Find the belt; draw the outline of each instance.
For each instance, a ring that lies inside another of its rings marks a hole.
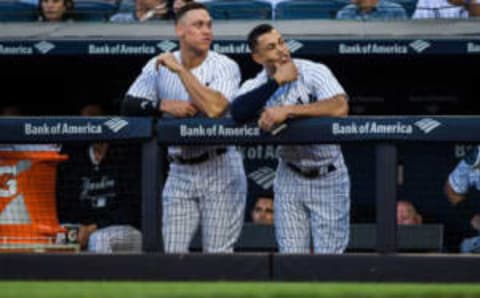
[[[180,164],[189,164],[187,165],[198,164],[204,162],[211,158],[224,154],[227,152],[227,148],[218,148],[213,151],[209,151],[202,154],[198,156],[191,158],[184,158],[180,156],[169,156],[168,159],[171,162],[176,162]]]
[[[317,177],[325,175],[336,170],[336,167],[332,164],[316,168],[307,169],[301,168],[291,163],[286,163],[289,168],[298,174],[306,178],[311,178],[309,179],[317,178]]]

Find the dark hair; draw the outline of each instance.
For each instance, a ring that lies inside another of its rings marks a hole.
[[[272,25],[268,24],[260,24],[252,29],[248,35],[248,40],[247,38],[248,45],[251,51],[253,52],[256,48],[258,44],[258,38],[262,35],[266,33],[270,32],[275,29]]]
[[[71,19],[73,15],[74,4],[73,0],[62,0],[65,7],[66,8],[61,20],[64,21]],[[42,5],[43,1],[46,1],[44,0],[39,0],[38,3],[38,7],[37,5],[39,17],[39,21],[48,21],[45,16],[43,12]]]
[[[175,17],[175,23],[179,23],[177,22],[188,12],[192,10],[202,9],[208,12],[208,10],[206,6],[200,3],[195,2],[191,2],[180,8]]]

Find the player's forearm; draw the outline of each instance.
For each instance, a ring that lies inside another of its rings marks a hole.
[[[189,71],[185,69],[179,72],[178,74],[184,86],[191,98],[193,103],[200,111],[206,115],[211,118],[216,118],[222,116],[228,107],[229,102],[221,93],[206,86],[199,82],[197,78]]]
[[[465,200],[466,198],[466,196],[465,195],[456,193],[453,189],[448,180],[447,180],[444,187],[444,192],[447,198],[452,205],[456,205]]]
[[[285,106],[288,110],[288,118],[315,117],[340,117],[347,116],[349,111],[348,103],[345,95],[338,95],[333,98],[316,102],[310,104],[300,105]]]
[[[274,93],[279,87],[278,83],[274,80],[269,80],[268,82],[248,92],[237,97],[232,103],[230,111],[233,119],[237,122],[241,123],[246,122],[256,117],[258,113],[265,105],[268,100]]]

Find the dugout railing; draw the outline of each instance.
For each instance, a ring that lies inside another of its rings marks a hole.
[[[260,131],[254,124],[237,126],[231,120],[189,119],[162,119],[156,122],[151,118],[123,117],[98,117],[94,118],[70,117],[0,118],[0,143],[63,143],[83,141],[133,141],[142,143],[142,227],[144,238],[144,254],[138,255],[113,254],[108,256],[92,254],[0,254],[0,279],[27,279],[152,280],[339,280],[348,281],[478,281],[480,258],[473,256],[437,255],[407,255],[397,254],[397,226],[395,220],[397,146],[404,143],[479,142],[479,136],[474,132],[480,123],[480,117],[432,117],[428,116],[380,117],[366,117],[326,118],[290,121],[285,129],[274,135]],[[202,144],[291,144],[352,143],[368,143],[375,146],[376,166],[376,249],[379,254],[348,254],[341,256],[284,255],[268,253],[221,255],[192,254],[188,255],[167,255],[155,253],[161,251],[161,214],[160,195],[165,176],[166,162],[166,146],[177,144],[185,145]]]

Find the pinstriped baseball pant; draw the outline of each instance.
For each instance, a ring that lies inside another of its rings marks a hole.
[[[88,245],[88,251],[99,253],[125,252],[138,253],[142,252],[142,233],[130,225],[114,225],[103,228],[97,230],[90,235]]]
[[[275,231],[280,253],[310,253],[311,239],[313,239],[313,248],[315,253],[342,253],[347,246],[349,237],[350,187],[348,171],[344,163],[343,158],[339,158],[335,164],[336,170],[323,176],[312,179],[305,178],[294,172],[282,161],[280,160],[274,184],[274,215]]]
[[[212,158],[202,163],[191,165],[171,164],[170,170],[163,193],[163,223],[162,230],[165,253],[183,253],[188,252],[190,243],[199,225],[201,225],[203,251],[210,253],[233,252],[234,245],[238,238],[244,221],[244,211],[246,200],[247,184],[241,156],[237,151],[230,149],[227,153]]]

